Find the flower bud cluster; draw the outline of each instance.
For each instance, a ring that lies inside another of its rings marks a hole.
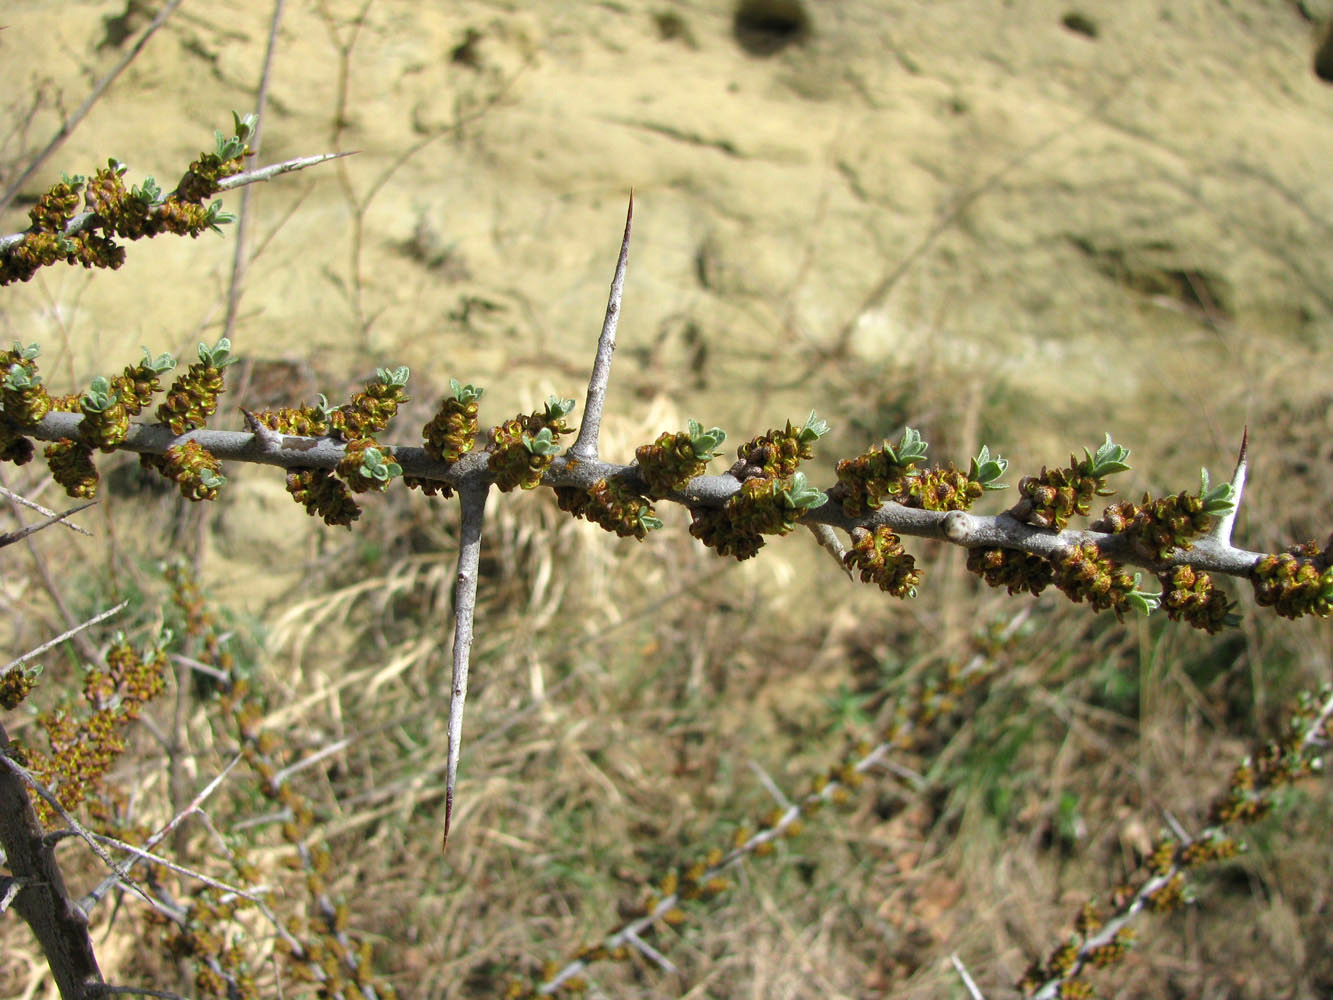
[[[1077,604],[1086,601],[1098,612],[1108,609],[1112,610],[1120,621],[1129,610],[1137,610],[1146,614],[1155,607],[1156,597],[1138,590],[1139,575],[1131,576],[1120,568],[1119,564],[1103,555],[1093,542],[1084,542],[1063,550],[1057,558],[1052,559],[1055,585]]]
[[[916,463],[924,459],[928,446],[917,431],[909,427],[904,432],[898,445],[894,446],[887,441],[856,458],[839,461],[836,467],[837,485],[830,493],[830,497],[840,502],[848,517],[859,517],[869,511],[877,509],[887,500],[897,500],[908,493],[908,479],[915,469]]]
[[[1251,580],[1258,605],[1273,607],[1278,615],[1292,619],[1312,614],[1326,619],[1333,611],[1333,567],[1327,554],[1322,552],[1312,542],[1289,548],[1286,552],[1266,555],[1256,563],[1251,572]]]
[[[621,537],[633,537],[642,540],[649,531],[659,529],[663,523],[656,517],[653,505],[632,486],[619,477],[599,479],[587,492],[576,487],[556,487],[555,492],[559,508],[597,524]]]
[[[1233,770],[1227,790],[1212,805],[1210,816],[1212,823],[1251,822],[1265,816],[1272,810],[1274,791],[1322,770],[1322,760],[1312,752],[1312,748],[1327,741],[1329,736],[1327,720],[1318,718],[1312,698],[1307,694],[1302,699],[1283,739],[1268,742]],[[1329,694],[1325,691],[1320,693],[1321,700],[1327,701]]]
[[[1146,872],[1137,885],[1118,886],[1109,896],[1113,919],[1124,922],[1141,908],[1158,914],[1175,908],[1192,898],[1186,873],[1203,865],[1232,859],[1245,849],[1241,842],[1222,827],[1230,823],[1251,823],[1269,814],[1274,790],[1323,769],[1316,751],[1328,744],[1330,715],[1333,711],[1333,689],[1325,688],[1316,695],[1302,694],[1284,739],[1270,742],[1234,769],[1226,791],[1215,799],[1210,809],[1210,826],[1197,836],[1182,841],[1175,836],[1161,836],[1142,862]],[[1088,965],[1107,966],[1119,960],[1126,950],[1130,929],[1123,925],[1109,941],[1101,930],[1105,921],[1094,903],[1087,903],[1076,920],[1077,937],[1058,947],[1046,963],[1035,962],[1017,986],[1025,997],[1059,986],[1059,996],[1065,996],[1065,988]]]
[[[238,898],[219,899],[217,890],[205,886],[186,906],[177,921],[169,924],[167,915],[150,910],[149,925],[165,929],[168,953],[176,959],[190,963],[195,969],[193,984],[199,996],[231,1000],[258,1000],[262,996],[243,950],[235,940],[228,941],[219,930],[235,921],[243,901]]]
[[[861,528],[852,529],[853,546],[844,557],[844,565],[851,571],[859,570],[862,582],[875,582],[880,589],[898,598],[915,597],[923,573],[915,567],[914,558],[904,550],[898,535],[885,525],[878,525],[872,531]]]
[[[347,485],[330,471],[321,469],[294,469],[286,476],[286,489],[296,502],[302,504],[309,515],[322,517],[326,524],[348,526],[360,516],[361,509],[352,497]]]
[[[192,439],[182,444],[170,446],[162,456],[154,456],[154,467],[177,484],[183,497],[191,501],[210,501],[216,499],[220,488],[227,480],[220,474],[221,462],[211,453]]]
[[[252,414],[254,420],[263,426],[283,434],[315,437],[328,435],[330,429],[327,409],[322,406],[303,405],[299,407],[285,407],[274,410],[261,411]]]
[[[1018,484],[1020,500],[1009,512],[1016,519],[1037,527],[1062,530],[1073,515],[1087,515],[1094,497],[1110,495],[1112,491],[1105,489],[1105,478],[1114,473],[1129,470],[1125,462],[1130,450],[1113,444],[1109,435],[1095,454],[1085,448],[1085,458],[1081,460],[1071,457],[1069,467],[1053,470],[1044,467],[1040,475],[1023,477]]]
[[[40,666],[30,667],[21,664],[10,668],[0,675],[0,708],[12,711],[20,705],[34,689],[41,672]]]
[[[337,473],[352,491],[362,493],[371,491],[384,492],[394,478],[402,475],[402,469],[392,458],[391,452],[379,446],[373,437],[363,437],[349,443],[337,467]]]
[[[1209,574],[1184,564],[1159,577],[1163,587],[1161,604],[1171,620],[1182,620],[1194,627],[1212,634],[1218,632],[1226,625],[1235,624],[1238,619],[1232,611],[1232,604],[1213,582]]]
[[[16,342],[11,348],[0,355],[0,411],[8,424],[18,428],[34,426],[52,409],[52,402],[39,374],[36,359],[40,351],[36,344],[24,346]]]
[[[122,375],[111,379],[111,389],[130,416],[137,416],[150,405],[154,396],[162,390],[160,377],[176,367],[178,361],[169,354],[163,353],[154,358],[145,346],[144,356],[137,364],[125,366]]]
[[[111,380],[99,375],[92,380],[90,388],[80,396],[80,407],[83,417],[79,430],[81,438],[89,445],[107,453],[113,452],[127,437],[130,426],[130,412],[118,392],[114,390]]]
[[[783,430],[771,430],[739,447],[737,461],[727,473],[741,481],[741,489],[720,508],[693,507],[690,533],[722,556],[731,555],[741,561],[754,556],[764,544],[763,534],[785,535],[792,530],[806,512],[827,502],[828,496],[809,485],[804,474],[796,470],[800,462],[813,456],[813,443],[828,432],[828,425],[812,412],[799,429],[788,421]]]
[[[572,411],[576,401],[570,399],[562,400],[552,396],[546,404],[544,410],[513,418],[491,428],[487,450],[491,451],[490,468],[496,486],[504,493],[519,488],[530,490],[539,485],[543,474],[559,451],[558,438],[574,430],[562,419]]]
[[[328,433],[341,440],[350,442],[369,437],[385,429],[396,415],[399,407],[409,401],[403,390],[411,373],[406,365],[393,369],[378,368],[375,378],[366,383],[365,389],[354,394],[348,403],[327,412]]]
[[[1026,592],[1039,596],[1054,579],[1054,569],[1049,561],[1039,556],[1018,550],[995,548],[974,547],[969,549],[966,566],[969,571],[982,577],[990,587],[1005,587],[1010,595]]]
[[[452,464],[473,449],[479,429],[478,418],[479,401],[484,394],[484,390],[470,384],[464,385],[456,379],[450,379],[452,394],[443,400],[437,413],[423,429],[424,449],[434,459]]]
[[[65,491],[69,497],[82,499],[95,497],[100,477],[92,459],[92,449],[85,443],[65,438],[47,445],[44,449],[44,455],[53,478]]]
[[[157,421],[168,426],[174,435],[181,435],[204,426],[216,410],[218,399],[224,388],[224,369],[237,360],[230,356],[231,344],[225,336],[211,349],[201,342],[198,347],[199,361],[190,365],[186,372],[176,378],[168,389],[165,398],[156,411]]]
[[[715,427],[705,431],[699,422],[690,419],[687,431],[662,434],[653,444],[640,446],[635,452],[638,471],[647,488],[647,496],[659,500],[682,488],[689,480],[703,473],[709,460],[715,457],[714,449],[725,439],[725,432]]]
[[[1154,500],[1146,493],[1138,506],[1125,500],[1107,507],[1101,519],[1092,523],[1093,530],[1133,536],[1138,547],[1149,559],[1159,563],[1166,561],[1176,549],[1189,549],[1193,539],[1211,530],[1217,522],[1217,518],[1235,509],[1234,492],[1231,484],[1211,487],[1207,471],[1203,469],[1200,492],[1196,495],[1183,492]]]

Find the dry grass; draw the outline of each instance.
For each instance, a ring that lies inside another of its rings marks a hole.
[[[542,493],[492,500],[456,837],[439,852],[445,745],[439,698],[447,683],[455,506],[399,494],[370,509],[355,533],[329,535],[299,590],[283,600],[252,651],[254,680],[290,761],[341,746],[293,778],[313,803],[336,862],[331,887],[375,941],[377,966],[408,996],[494,996],[512,975],[529,975],[610,931],[661,875],[694,860],[772,804],[753,766],[797,793],[915,682],[985,646],[988,627],[1015,613],[1018,602],[984,591],[944,554],[925,557],[932,575],[919,600],[898,606],[845,580],[834,566],[791,556],[799,540],[778,541],[748,565],[725,564],[692,545],[678,522],[645,544],[617,541],[565,516]],[[612,996],[938,996],[958,989],[944,957],[957,950],[982,982],[1001,988],[1061,938],[1078,904],[1131,874],[1169,813],[1191,830],[1253,739],[1275,732],[1291,694],[1326,677],[1326,638],[1316,624],[1277,628],[1249,607],[1244,628],[1209,642],[1160,622],[1118,625],[1046,596],[1017,640],[993,653],[1004,669],[979,701],[940,733],[932,752],[899,761],[925,777],[921,791],[890,777],[869,784],[849,811],[816,817],[804,835],[739,871],[735,889],[652,939],[678,970],[669,974],[643,959],[594,967],[596,988]],[[1101,983],[1116,996],[1266,996],[1322,990],[1332,975],[1319,875],[1333,859],[1323,836],[1330,803],[1323,787],[1309,787],[1248,836],[1255,850],[1199,879],[1200,904],[1179,915],[1142,921],[1143,946]],[[280,906],[305,907],[269,807],[239,770],[210,809],[213,826],[246,845]],[[164,751],[145,735],[117,772],[139,823],[161,823],[172,809]],[[172,974],[134,916],[121,915],[99,940],[109,975],[168,983]],[[196,788],[232,757],[235,735],[212,701],[190,701],[185,771]],[[1276,393],[1292,410],[1270,414],[1265,426],[1297,455],[1318,444],[1302,398]],[[608,454],[680,418],[659,407],[639,426],[609,428]],[[194,825],[180,860],[225,875],[207,830]],[[48,537],[41,556],[62,584],[78,580],[75,551]],[[1259,468],[1251,495],[1251,518],[1285,508]],[[30,973],[11,942],[4,992],[20,996]],[[148,593],[133,620],[147,629],[161,596]],[[50,663],[45,696],[54,697],[70,668]],[[69,851],[75,882],[94,877],[96,867]],[[30,576],[27,589],[10,589],[11,606],[32,604]],[[124,576],[99,599],[124,593]],[[1003,423],[1003,411],[973,417]]]

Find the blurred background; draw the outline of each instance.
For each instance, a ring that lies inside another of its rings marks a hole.
[[[486,387],[483,427],[556,394],[581,401],[631,188],[635,228],[602,454],[614,460],[691,418],[727,429],[733,445],[814,409],[834,427],[809,472],[828,486],[834,462],[916,426],[938,460],[965,464],[983,443],[1012,460],[1009,482],[1112,436],[1135,452],[1122,493],[1193,489],[1201,465],[1228,476],[1248,425],[1253,475],[1236,542],[1267,551],[1328,535],[1333,312],[1333,86],[1314,69],[1333,5],[1325,0],[985,4],[880,0],[444,4],[332,0],[287,6],[277,29],[258,163],[336,150],[356,155],[251,189],[242,231],[133,246],[118,274],[52,268],[0,296],[0,336],[39,344],[48,385],[69,392],[138,358],[141,344],[185,358],[221,334],[229,295],[238,287],[233,394],[215,426],[240,428],[238,408],[341,399],[379,366],[410,365],[416,410],[381,439],[411,445],[452,377]],[[122,459],[107,461],[95,543],[50,542],[41,557],[90,610],[133,594],[143,628],[161,618],[157,559],[184,555],[232,628],[237,655],[284,706],[271,717],[296,753],[351,741],[312,785],[355,922],[377,931],[377,963],[407,996],[482,996],[611,929],[645,884],[711,846],[767,801],[751,761],[796,791],[922,679],[986,648],[1009,666],[919,769],[922,787],[884,783],[741,877],[739,889],[656,941],[679,971],[640,963],[593,973],[609,996],[962,996],[942,957],[957,950],[993,997],[1060,940],[1079,904],[1127,877],[1170,813],[1194,828],[1250,743],[1275,733],[1294,692],[1330,680],[1326,626],[1281,627],[1237,586],[1244,625],[1210,640],[1158,622],[1102,620],[1054,595],[1007,600],[965,575],[962,554],[908,542],[928,574],[919,599],[903,605],[854,585],[803,535],[775,541],[748,564],[725,563],[692,545],[678,511],[646,543],[618,542],[560,514],[547,494],[493,500],[456,843],[439,855],[443,714],[420,709],[446,688],[455,510],[412,495],[372,502],[352,533],[309,521],[270,469],[233,469],[227,496],[210,510],[182,509]],[[1106,996],[1327,996],[1333,989],[1328,920],[1327,786],[1315,784],[1257,837],[1255,851],[1205,878],[1198,906],[1141,928],[1144,946],[1102,984]],[[24,229],[28,207],[63,172],[88,174],[112,155],[169,189],[233,113],[253,111],[275,9],[269,2],[184,0],[0,216],[4,233]],[[150,25],[160,4],[15,1],[0,19],[8,95],[0,108],[0,191],[13,182]],[[4,568],[16,650],[48,639],[55,598],[16,559]],[[150,743],[125,778],[165,804]],[[150,961],[118,927],[104,960],[135,970]],[[59,502],[36,468],[3,470],[9,486]],[[202,782],[226,740],[196,738],[189,757]],[[1020,638],[996,652],[992,633],[1031,604]]]

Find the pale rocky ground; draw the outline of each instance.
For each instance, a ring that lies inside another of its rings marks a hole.
[[[1004,392],[1025,402],[1028,425],[991,444],[1028,463],[1053,460],[1098,437],[1116,406],[1157,408],[1165,436],[1196,441],[1188,461],[1226,467],[1266,374],[1290,346],[1322,345],[1332,332],[1333,90],[1310,70],[1317,28],[1333,5],[1321,2],[916,3],[883,1],[768,4],[801,12],[805,28],[741,38],[730,3],[411,3],[289,4],[274,64],[261,161],[341,148],[358,155],[259,190],[249,245],[256,249],[234,347],[247,358],[309,360],[327,377],[359,377],[376,364],[412,365],[419,394],[454,377],[488,386],[493,417],[554,392],[580,397],[630,188],[638,206],[614,411],[633,421],[659,391],[685,413],[745,435],[814,407],[836,423],[852,392],[914,372],[956,381],[961,393]],[[23,195],[114,154],[141,175],[173,180],[214,129],[254,105],[272,6],[229,0],[184,4]],[[45,343],[48,368],[82,379],[137,355],[139,344],[191,354],[194,341],[216,336],[235,241],[213,238],[135,247],[119,275],[53,271],[0,300],[0,336]],[[26,3],[10,5],[0,42],[11,82],[3,167],[9,177],[121,55],[113,40],[148,23],[140,3]],[[267,522],[281,535],[293,523],[279,489]],[[7,232],[27,224],[20,204],[3,217]]]

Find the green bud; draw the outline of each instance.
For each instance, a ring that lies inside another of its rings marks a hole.
[[[451,390],[456,400],[465,404],[479,400],[484,394],[485,390],[470,384],[463,385],[457,378],[450,378],[450,384]]]
[[[117,401],[117,395],[111,391],[111,381],[103,376],[98,376],[92,379],[89,390],[81,396],[81,403],[85,409],[95,412],[103,412],[111,408]]]
[[[367,449],[363,452],[361,464],[358,471],[365,478],[385,482],[402,474],[401,467],[377,448],[372,447]]]
[[[522,440],[524,445],[533,455],[548,456],[555,455],[560,449],[549,427],[543,427],[534,437],[524,434]]]
[[[576,404],[575,399],[561,399],[553,395],[548,398],[545,407],[545,418],[552,421],[560,419],[572,412]]]
[[[996,482],[1007,470],[1008,461],[997,454],[993,458],[990,454],[988,447],[983,445],[978,455],[972,459],[968,476],[970,480],[979,483],[985,490],[999,490],[1009,488],[1007,484]]]
[[[817,508],[826,503],[828,498],[826,494],[808,485],[807,479],[804,472],[797,472],[791,477],[790,486],[779,494],[787,506],[800,510]]]

